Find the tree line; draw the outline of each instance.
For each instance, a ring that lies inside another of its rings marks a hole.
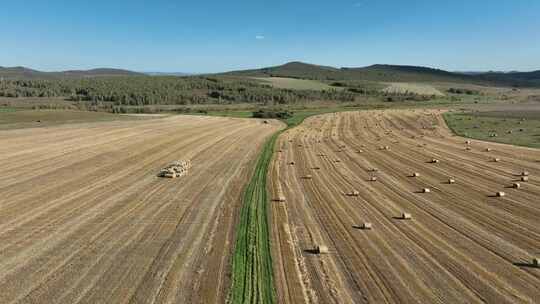
[[[79,79],[29,80],[6,80],[0,81],[0,97],[63,97],[71,101],[84,103],[88,105],[128,106],[173,105],[219,104],[255,103],[260,104],[290,104],[300,102],[316,100],[326,100],[342,102],[355,101],[355,96],[354,92],[334,90],[321,91],[280,89],[246,79],[227,77],[159,77],[134,76],[130,77],[93,78]]]

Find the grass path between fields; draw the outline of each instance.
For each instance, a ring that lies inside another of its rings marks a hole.
[[[230,303],[236,304],[259,303],[275,303],[275,292],[270,244],[268,209],[267,179],[269,166],[272,159],[276,141],[281,133],[302,123],[305,118],[314,115],[331,112],[332,111],[307,111],[298,113],[284,121],[287,125],[286,129],[276,132],[265,144],[259,157],[252,177],[244,192],[241,212],[237,232],[235,248],[233,256],[232,277],[232,285]]]

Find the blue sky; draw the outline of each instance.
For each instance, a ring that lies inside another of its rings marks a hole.
[[[102,67],[124,68],[138,71],[193,72],[211,72],[276,65],[295,60],[334,66],[364,66],[377,63],[421,65],[453,70],[540,70],[540,0],[456,0],[452,1],[420,0],[389,0],[325,1],[319,0],[183,1],[161,0],[150,1],[128,0],[59,1],[18,0],[14,1],[2,1],[0,12],[0,66],[26,66],[43,70],[57,70]]]

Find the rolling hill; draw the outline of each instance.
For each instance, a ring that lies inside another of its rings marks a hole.
[[[126,70],[107,68],[102,68],[86,70],[74,70],[55,72],[45,72],[31,69],[24,67],[0,67],[0,77],[10,79],[40,79],[63,78],[73,78],[96,77],[125,76],[140,76],[144,74]]]
[[[291,62],[283,65],[258,69],[234,71],[223,74],[228,75],[250,77],[285,77],[318,80],[358,80],[382,82],[437,82],[468,83],[486,85],[521,86],[540,86],[540,71],[530,72],[494,73],[479,73],[471,74],[451,72],[427,67],[396,65],[386,65],[378,64],[365,67],[355,68],[337,68],[317,65],[299,62]]]

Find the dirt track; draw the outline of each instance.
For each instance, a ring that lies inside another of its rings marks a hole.
[[[272,171],[270,189],[273,196],[284,195],[286,202],[272,202],[272,248],[279,303],[536,303],[540,297],[540,269],[530,267],[533,256],[540,256],[540,151],[472,140],[471,150],[466,150],[465,138],[451,136],[438,112],[397,110],[330,114],[309,118],[299,127],[289,130],[280,137]],[[509,188],[524,169],[530,172],[530,182],[521,182],[521,190]],[[327,245],[331,253],[317,256],[309,251],[315,244]],[[372,222],[373,230],[362,230],[354,227],[363,222]],[[412,213],[412,220],[398,220],[402,212]],[[346,196],[352,190],[359,190],[359,197]],[[506,191],[506,197],[493,197],[497,191]],[[430,188],[431,193],[419,193],[422,188]],[[449,177],[455,178],[456,184],[448,184]],[[440,163],[429,163],[433,158],[439,159]],[[377,181],[369,181],[370,176],[377,176]],[[369,172],[371,168],[378,168],[378,173]],[[410,177],[416,171],[420,177]],[[312,179],[303,179],[307,175],[312,175]],[[486,153],[487,146],[494,150]],[[495,157],[502,161],[492,162]]]
[[[280,127],[276,122],[268,125],[256,120],[182,116],[161,119],[69,125],[48,128],[0,131],[0,303],[224,303],[230,283],[228,275],[231,249],[234,238],[234,224],[239,207],[241,191],[251,171],[253,163],[265,139]],[[176,179],[164,179],[155,177],[160,168],[177,159],[191,159],[193,166],[188,176]]]

